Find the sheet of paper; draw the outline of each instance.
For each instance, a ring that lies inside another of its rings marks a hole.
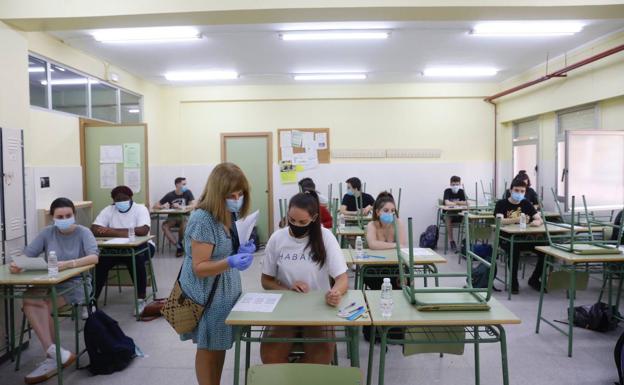
[[[321,133],[316,133],[315,136],[315,141],[319,150],[324,150],[328,148],[327,145],[327,134],[323,132]]]
[[[431,256],[435,255],[431,250],[424,248],[413,248],[413,255],[416,256]],[[401,248],[401,250],[405,255],[409,255],[409,248]]]
[[[18,267],[25,270],[47,270],[47,263],[44,258],[41,257],[33,258],[25,256],[15,256],[11,257]]]
[[[256,224],[259,213],[259,210],[256,211],[244,218],[242,218],[236,221],[236,226],[239,238],[240,244],[244,244],[249,241],[251,234],[253,229]]]
[[[303,132],[294,130],[291,134],[291,141],[292,147],[302,147],[303,139]]]
[[[291,131],[281,131],[280,134],[280,147],[292,147],[292,138]]]
[[[123,150],[121,145],[100,145],[100,163],[123,163]]]
[[[314,142],[314,132],[311,132],[306,131],[302,132],[302,147],[307,147],[311,146]]]
[[[100,164],[100,188],[105,189],[109,189],[113,188],[117,186],[117,164]]]
[[[282,294],[268,293],[246,293],[238,301],[231,311],[248,312],[263,312],[268,313],[273,312],[278,303],[281,298]]]
[[[318,166],[318,160],[316,150],[311,152],[307,152],[294,154],[293,159],[293,163],[297,166],[302,166],[304,170],[312,169]]]
[[[124,168],[124,185],[128,186],[135,194],[141,191],[141,174],[139,168]]]
[[[123,146],[123,160],[125,168],[136,168],[140,167],[141,163],[140,150],[140,143],[125,143]]]
[[[291,161],[293,160],[293,155],[294,155],[292,147],[281,147],[281,158],[282,160]]]
[[[125,244],[129,243],[129,238],[113,238],[104,242],[106,244]]]

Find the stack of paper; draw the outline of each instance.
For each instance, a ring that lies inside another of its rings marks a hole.
[[[282,295],[283,294],[267,293],[246,293],[239,300],[233,308],[232,311],[247,312],[264,312],[268,313],[273,312],[279,301]]]
[[[430,256],[435,255],[430,249],[424,248],[413,248],[413,255],[416,256]],[[409,248],[402,248],[401,250],[405,255],[409,255]]]

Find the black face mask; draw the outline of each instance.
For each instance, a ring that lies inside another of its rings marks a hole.
[[[290,230],[295,237],[298,238],[302,237],[307,234],[310,228],[312,223],[309,224],[305,226],[298,226],[294,225],[290,222],[289,225]]]

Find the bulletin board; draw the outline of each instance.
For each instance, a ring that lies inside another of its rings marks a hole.
[[[311,134],[317,144],[320,144],[316,150],[318,161],[318,163],[330,163],[330,141],[329,128],[291,128],[287,129],[278,129],[278,161],[282,161],[284,152],[283,147],[289,147],[284,138],[291,137],[291,146],[293,154],[304,154],[306,151],[306,147],[303,141],[304,136],[309,138]],[[299,145],[298,138],[302,139],[301,145]],[[319,143],[318,139],[323,139],[323,141]],[[293,132],[297,133],[297,132],[302,134],[293,134]]]

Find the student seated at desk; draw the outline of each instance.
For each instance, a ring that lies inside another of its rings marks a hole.
[[[510,198],[499,200],[495,206],[495,215],[502,218],[502,225],[515,224],[519,224],[521,215],[526,215],[528,226],[532,226],[537,227],[544,224],[540,214],[530,202],[524,198],[527,186],[523,180],[516,179],[512,181],[510,189]],[[513,253],[513,261],[511,277],[512,281],[512,294],[518,294],[519,290],[518,273],[520,254],[523,251],[532,251],[538,253],[538,262],[528,282],[531,287],[539,291],[540,287],[540,280],[544,262],[544,255],[534,250],[535,245],[526,243],[515,243]],[[510,245],[507,241],[501,241],[501,245],[508,253]]]
[[[327,207],[327,198],[325,198],[325,203],[322,202],[321,196],[316,190],[315,184],[311,178],[304,178],[298,182],[301,192],[312,191],[316,193],[319,198],[319,203],[320,215],[322,226],[326,228],[331,229],[333,224],[333,220],[331,215]]]
[[[374,198],[370,195],[361,191],[362,185],[360,179],[356,177],[353,177],[346,180],[347,187],[347,191],[342,200],[340,210],[341,214],[349,214],[354,215],[358,213],[358,208],[361,204],[360,210],[363,215],[367,215],[371,212],[374,202]]]
[[[461,187],[461,178],[458,176],[452,176],[450,179],[450,187],[444,190],[443,201],[444,205],[449,206],[468,206],[464,190]],[[462,222],[462,217],[458,215],[449,215],[447,212],[445,216],[446,229],[450,243],[451,250],[456,251],[457,249],[456,243],[453,238],[453,224],[457,224]]]
[[[291,197],[287,216],[288,227],[275,231],[267,242],[261,280],[264,290],[291,290],[301,293],[316,291],[325,292],[325,301],[329,306],[337,307],[348,287],[347,267],[340,246],[331,231],[322,227],[320,223],[318,198],[314,192],[308,191]],[[322,327],[307,327],[303,328],[287,327],[269,327],[264,332],[270,337],[292,338],[301,334],[305,337],[311,338],[328,337],[334,332]],[[335,347],[334,342],[304,344],[305,357],[303,363],[330,364]],[[261,343],[261,356],[263,363],[287,363],[293,343]],[[330,287],[331,278],[335,283]]]
[[[377,197],[373,206],[372,221],[367,226],[367,232],[366,239],[368,244],[368,248],[372,250],[377,250],[394,249],[396,246],[395,240],[394,221],[396,220],[399,233],[399,240],[402,246],[407,245],[406,233],[398,216],[394,199],[392,195],[388,192],[382,192]]]
[[[66,198],[57,198],[51,203],[50,214],[54,221],[53,225],[45,227],[38,235],[24,250],[24,254],[29,257],[37,257],[43,253],[47,254],[51,251],[56,251],[59,271],[98,263],[98,248],[95,238],[88,228],[75,223],[75,208],[73,202]],[[54,343],[54,325],[52,317],[52,306],[49,299],[33,299],[23,298],[23,311],[31,326],[38,337],[47,358],[34,370],[25,377],[25,383],[32,384],[42,382],[57,374],[56,347]],[[84,284],[81,277],[76,277],[55,286],[57,291],[62,292],[71,289],[56,299],[58,308],[68,304],[84,304],[89,302],[85,298]],[[76,359],[76,355],[61,347],[61,361],[64,368],[72,364]],[[16,274],[23,271],[12,261],[10,267],[10,272]],[[28,290],[26,294],[42,295],[41,289],[32,288]],[[90,281],[86,286],[90,288]]]
[[[539,207],[539,197],[535,190],[531,186],[530,178],[529,177],[525,170],[520,170],[514,178],[514,180],[518,179],[524,182],[527,186],[525,197],[529,202],[537,208]],[[510,196],[510,190],[506,190],[503,199],[508,199]]]
[[[114,203],[106,207],[99,213],[91,227],[93,234],[97,237],[115,237],[128,238],[128,228],[134,228],[135,236],[146,236],[150,234],[151,221],[149,211],[144,205],[132,201],[133,192],[128,186],[117,186],[110,192]],[[143,311],[145,304],[147,277],[145,265],[148,259],[154,255],[155,249],[153,242],[149,241],[148,246],[148,251],[135,255],[137,282],[133,282],[137,288],[137,292],[139,308],[139,315]],[[109,270],[120,263],[126,265],[132,278],[132,257],[111,257],[109,258],[102,258],[96,267],[96,275],[95,296],[97,300],[107,280]]]
[[[611,236],[611,240],[616,241],[620,230],[620,227],[624,225],[623,217],[624,209],[617,214],[615,219],[614,221],[614,225],[619,226],[619,227],[613,229],[612,235]],[[620,242],[621,244],[624,243],[624,233]]]
[[[178,177],[174,179],[175,189],[167,194],[158,202],[153,207],[157,209],[176,209],[195,205],[195,199],[192,193],[187,186],[186,178],[182,177]],[[183,217],[180,215],[170,214],[167,219],[162,225],[163,232],[170,243],[176,245],[176,257],[181,257],[184,252],[182,243],[183,239],[185,222]],[[170,228],[178,226],[178,240],[176,240]]]

